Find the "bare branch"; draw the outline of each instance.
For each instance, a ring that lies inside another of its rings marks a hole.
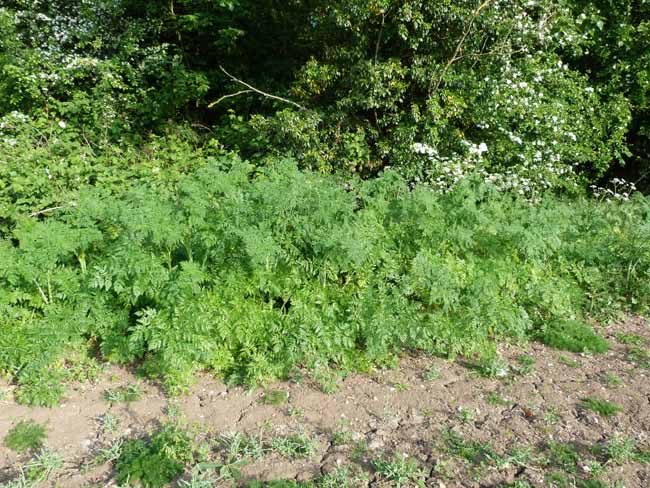
[[[55,206],[57,207],[52,207],[37,211],[29,214],[30,217],[34,217],[42,215],[48,213],[65,208],[67,207],[65,206]]]
[[[213,106],[218,104],[225,99],[232,97],[235,97],[246,93],[250,93],[254,91],[250,89],[245,89],[247,90],[242,90],[234,93],[222,96],[222,97],[215,101],[210,103],[207,108],[212,108]]]
[[[457,45],[453,54],[444,67],[433,89],[433,93],[437,91],[442,83],[447,72],[452,64],[460,59],[459,54],[466,39],[471,31],[474,23],[482,10],[487,7],[492,0],[484,0],[476,9],[473,13],[471,18],[462,36]]]
[[[41,296],[41,297],[46,305],[49,305],[49,301],[43,290],[40,285],[36,279],[33,279],[33,280],[37,287]]]
[[[211,128],[200,123],[196,122],[191,124],[193,126],[191,127],[195,127],[211,132],[213,132]]]
[[[270,94],[254,87],[251,85],[239,79],[232,75],[228,72],[221,66],[220,67],[221,71],[232,80],[237,83],[242,85],[248,89],[244,90],[222,97],[218,100],[209,104],[208,107],[210,108],[222,100],[226,98],[240,95],[244,93],[254,92],[265,97],[273,99],[287,103],[296,107],[302,110],[307,110],[307,108],[297,103],[282,97]]]
[[[511,50],[505,50],[501,51],[495,50],[476,53],[469,53],[458,57],[457,60],[478,58],[494,56],[500,56],[507,55],[511,56],[516,54],[525,53],[527,49],[521,48],[523,49]]]
[[[382,19],[380,28],[378,36],[376,43],[374,57],[374,64],[376,65],[378,61],[379,50],[385,23],[385,16],[386,16],[385,12],[382,12]]]

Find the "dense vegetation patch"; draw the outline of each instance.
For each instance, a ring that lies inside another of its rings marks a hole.
[[[262,2],[249,0],[137,2],[130,0],[57,0],[49,2],[6,1],[0,9],[0,344],[0,371],[18,383],[17,398],[26,404],[53,405],[64,395],[66,382],[92,376],[96,359],[137,365],[147,376],[160,378],[171,392],[183,391],[197,369],[208,369],[234,382],[252,384],[306,367],[331,391],[335,370],[365,369],[414,347],[435,354],[472,356],[488,376],[502,371],[495,354],[495,341],[533,339],[566,350],[589,353],[605,352],[608,343],[587,323],[589,318],[626,309],[645,310],[649,294],[648,200],[631,196],[635,185],[613,177],[622,166],[643,185],[648,172],[650,45],[647,2],[559,0],[401,2],[374,0]],[[107,392],[116,402],[128,399],[133,391]],[[647,362],[638,350],[629,353]]]
[[[610,348],[595,324],[623,312],[647,312],[650,304],[650,201],[636,191],[650,188],[650,6],[647,0],[440,0],[435,2],[379,0],[172,0],[140,2],[132,0],[6,0],[0,9],[0,375],[15,383],[15,399],[29,405],[56,406],[70,382],[97,378],[104,361],[129,365],[176,395],[186,390],[198,370],[208,371],[232,383],[251,386],[274,378],[311,376],[326,393],[335,391],[339,374],[395,363],[401,353],[414,350],[447,357],[463,356],[467,366],[488,379],[530,373],[535,359],[523,356],[510,366],[496,353],[499,342],[532,340],[575,353],[599,354]],[[196,443],[193,433],[169,423],[145,438],[116,441],[96,457],[96,464],[112,461],[117,482],[142,486],[206,486],[239,479],[241,463],[272,452],[287,459],[311,458],[318,449],[316,440],[303,433],[264,438],[236,433],[219,438],[219,463],[206,462],[213,446]],[[650,454],[633,439],[616,437],[584,454],[575,445],[550,442],[540,459],[528,447],[500,454],[488,443],[467,440],[451,430],[444,434],[444,452],[475,468],[508,469],[542,463],[551,485],[600,486],[605,466],[648,461]],[[369,461],[379,479],[398,486],[424,486],[427,475],[417,461],[397,453],[380,455]],[[10,485],[30,486],[47,481],[63,468],[63,458],[44,448]],[[342,466],[314,482],[276,481],[251,487],[355,487],[367,474]],[[22,454],[43,447],[46,427],[30,421],[18,423],[1,442]],[[650,369],[650,354],[641,336],[623,334],[628,360]],[[111,405],[138,401],[144,392],[136,385],[106,389],[103,399]],[[579,408],[614,418],[624,407],[598,397],[584,397]],[[267,390],[259,403],[276,407],[289,401],[287,392]],[[117,432],[119,419],[109,412],[101,418],[103,433]],[[331,446],[349,443],[348,432],[334,434]],[[557,361],[574,369],[581,363],[561,355]],[[602,379],[614,387],[623,381],[609,372]],[[471,422],[473,412],[458,408],[460,421]],[[507,405],[509,401],[492,392],[490,404]],[[423,374],[430,382],[441,375],[434,367]],[[355,446],[351,458],[366,450],[364,440]],[[290,404],[287,415],[302,414]]]
[[[299,170],[291,160],[268,161],[265,169],[225,157],[168,186],[142,182],[119,194],[98,188],[81,189],[75,206],[61,208],[48,217],[17,217],[15,228],[0,243],[0,332],[0,369],[19,382],[19,399],[34,404],[54,404],[62,393],[73,351],[89,351],[111,361],[137,364],[148,376],[160,378],[171,392],[183,390],[197,369],[208,369],[234,382],[253,384],[265,379],[289,375],[296,367],[358,369],[387,360],[404,349],[419,349],[442,355],[493,356],[495,340],[537,338],[566,349],[599,352],[607,347],[584,321],[589,316],[624,308],[646,309],[650,294],[649,203],[642,196],[623,204],[584,199],[566,200],[550,196],[536,205],[470,179],[446,194],[421,186],[412,189],[394,171],[369,181],[338,179]]]

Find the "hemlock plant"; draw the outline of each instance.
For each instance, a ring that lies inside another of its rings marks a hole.
[[[65,351],[97,345],[103,358],[122,363],[140,362],[145,375],[161,379],[171,393],[184,390],[196,369],[207,369],[234,382],[252,383],[288,374],[296,364],[331,365],[347,370],[386,360],[399,350],[415,348],[446,355],[492,356],[494,342],[508,338],[537,338],[553,346],[576,351],[603,352],[607,343],[579,319],[611,308],[613,302],[638,309],[648,306],[648,202],[640,197],[624,204],[548,197],[538,206],[470,179],[446,194],[421,187],[412,190],[395,172],[345,189],[334,178],[297,170],[293,162],[280,159],[263,171],[231,158],[182,178],[173,190],[145,183],[114,198],[95,189],[81,192],[77,205],[44,219],[20,218],[10,240],[0,240],[0,259],[7,264],[0,272],[0,369],[13,375],[18,384],[18,398],[27,403],[53,404],[64,389],[52,389],[66,379]]]

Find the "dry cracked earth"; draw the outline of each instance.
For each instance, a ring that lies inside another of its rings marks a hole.
[[[322,387],[307,378],[298,382],[278,382],[253,391],[228,386],[206,374],[199,376],[189,395],[168,399],[155,385],[142,381],[128,371],[110,365],[96,382],[74,385],[61,405],[54,408],[29,408],[14,402],[11,384],[0,382],[0,443],[19,421],[32,420],[46,426],[45,446],[63,457],[63,467],[38,486],[82,487],[116,486],[114,464],[97,456],[120,440],[145,437],[170,419],[183,422],[196,434],[197,442],[214,461],[224,463],[223,435],[238,433],[259,438],[263,444],[295,434],[309,440],[312,450],[304,458],[285,457],[280,450],[267,449],[260,457],[243,457],[237,461],[238,480],[230,481],[224,477],[213,486],[244,486],[252,481],[293,480],[299,482],[322,479],[325,474],[347,470],[351,486],[400,486],[400,478],[377,460],[417,465],[401,482],[402,486],[465,487],[530,486],[575,486],[650,487],[650,364],[650,323],[637,316],[599,329],[612,345],[608,353],[592,356],[563,352],[535,344],[501,346],[500,354],[506,363],[486,378],[472,365],[419,355],[405,355],[396,368],[351,375],[339,381],[335,392],[324,393]],[[0,485],[10,486],[34,453],[18,454],[0,444]],[[586,398],[605,400],[621,408],[610,417],[589,409]],[[137,393],[132,402],[109,401],[109,393],[132,387]]]

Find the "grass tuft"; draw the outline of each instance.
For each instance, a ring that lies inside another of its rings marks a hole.
[[[377,473],[389,481],[397,488],[404,486],[412,486],[425,487],[425,473],[418,465],[416,460],[407,458],[407,456],[402,454],[396,453],[392,459],[383,459],[381,458],[373,460],[372,463]]]
[[[616,403],[601,399],[593,397],[586,397],[582,399],[581,407],[594,412],[604,417],[611,417],[617,414],[622,411],[622,407]]]
[[[259,403],[265,405],[271,405],[276,406],[284,404],[288,401],[289,397],[289,393],[284,391],[276,390],[269,390],[264,393],[264,395],[259,399]]]
[[[299,458],[310,458],[316,451],[316,443],[311,439],[305,435],[299,434],[277,437],[271,440],[270,445],[270,450],[279,454],[285,457],[294,459]]]
[[[141,387],[137,384],[106,390],[104,396],[106,401],[112,404],[121,403],[130,403],[141,400],[143,393]]]

